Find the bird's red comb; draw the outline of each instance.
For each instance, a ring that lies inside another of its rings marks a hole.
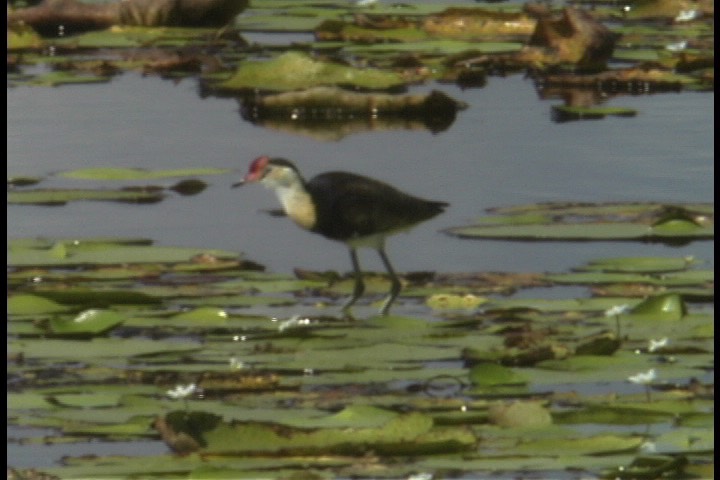
[[[266,168],[270,160],[269,156],[260,156],[253,160],[249,168],[248,172],[242,180],[232,185],[233,188],[239,187],[244,185],[248,183],[256,182],[262,180]]]

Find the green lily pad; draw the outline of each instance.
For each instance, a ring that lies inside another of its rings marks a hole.
[[[552,107],[553,120],[562,122],[576,120],[592,120],[605,118],[606,116],[633,117],[637,115],[637,111],[631,108],[617,107],[587,107],[560,105],[556,105]]]
[[[92,289],[85,287],[53,288],[49,286],[43,286],[34,291],[35,294],[63,304],[77,308],[107,307],[115,305],[159,305],[160,299],[142,292],[121,290],[103,289]]]
[[[126,358],[135,356],[150,355],[169,352],[186,352],[198,350],[201,346],[191,342],[183,343],[145,340],[111,339],[97,338],[89,341],[57,340],[26,340],[10,342],[10,348],[15,352],[20,352],[28,358],[36,358],[43,359],[60,358],[64,359],[68,358],[68,352],[72,352],[71,358],[78,361],[102,358]]]
[[[354,455],[368,448],[381,455],[408,454],[414,451],[445,453],[466,450],[475,444],[475,438],[466,428],[455,428],[434,429],[431,417],[418,413],[410,413],[391,418],[379,427],[355,428],[329,428],[308,431],[299,429],[281,430],[274,426],[252,423],[228,425],[223,424],[203,435],[203,441],[208,445],[203,451],[221,454],[247,452],[271,454],[306,453],[304,454],[333,452],[341,454]]]
[[[498,222],[493,218],[483,219],[476,225],[456,227],[445,230],[449,234],[463,238],[498,239],[521,241],[645,241],[684,242],[694,240],[708,240],[714,238],[714,225],[712,219],[705,213],[691,212],[690,207],[644,204],[540,204],[533,206],[517,207],[513,209],[495,210],[507,217],[504,221]],[[528,223],[527,218],[528,212],[538,214],[544,212],[553,215],[554,221],[550,222],[545,221],[538,215],[538,223]],[[518,224],[513,224],[506,220],[515,218],[515,215],[520,215]],[[624,221],[618,221],[617,217],[624,217]]]
[[[613,258],[593,260],[586,265],[578,268],[578,270],[587,271],[619,272],[630,273],[653,273],[670,272],[684,270],[695,261],[691,259],[672,257],[622,257],[620,258]]]
[[[319,418],[307,418],[299,422],[293,422],[294,427],[331,428],[376,428],[381,427],[393,419],[398,417],[399,414],[386,409],[365,405],[350,405],[337,413],[332,415]]]
[[[147,180],[174,177],[203,176],[206,175],[219,175],[229,173],[231,170],[214,168],[194,168],[163,170],[157,170],[153,171],[137,168],[96,167],[97,168],[87,168],[63,172],[59,175],[69,178],[93,180]]]
[[[120,394],[116,393],[94,392],[85,392],[81,393],[68,393],[55,395],[51,395],[53,403],[64,407],[88,409],[91,408],[104,408],[117,407],[120,399]]]
[[[13,25],[12,28],[8,28],[7,33],[7,43],[9,51],[14,51],[28,49],[35,49],[42,48],[45,43],[44,41],[31,27],[23,25]]]
[[[607,222],[608,223],[564,225],[546,225],[491,227],[484,226],[451,228],[445,231],[451,234],[462,238],[495,239],[527,241],[608,241],[629,240],[638,241],[684,239],[708,240],[714,238],[714,229],[698,227],[681,231],[658,231],[645,225]]]
[[[49,324],[49,328],[53,335],[58,336],[90,336],[99,335],[108,331],[120,324],[125,320],[124,316],[116,312],[108,310],[89,309],[82,312],[78,315],[72,318],[67,318],[57,317],[50,320]]]
[[[33,77],[33,78],[23,84],[30,86],[50,86],[54,87],[63,85],[104,83],[110,81],[110,77],[89,75],[72,72],[56,71]]]
[[[237,71],[232,78],[218,85],[218,89],[225,90],[257,89],[282,91],[286,90],[303,89],[321,85],[348,85],[371,89],[387,89],[405,84],[400,74],[373,69],[359,69],[316,60],[305,54],[290,51],[270,60],[264,61],[249,61],[241,62]]]
[[[28,294],[15,294],[8,298],[7,310],[9,315],[36,315],[57,313],[66,311],[70,308],[41,296]]]
[[[644,441],[643,437],[639,436],[598,435],[593,437],[558,439],[554,439],[551,443],[545,440],[524,442],[517,446],[516,452],[521,455],[524,453],[530,455],[557,455],[560,451],[564,455],[572,454],[581,455],[608,455],[635,451]]]
[[[681,320],[687,313],[687,308],[679,294],[664,294],[651,297],[633,307],[630,313],[633,319],[664,320]]]
[[[113,201],[127,203],[136,203],[141,204],[156,203],[163,200],[165,195],[162,191],[118,190],[76,189],[35,189],[33,190],[11,191],[7,194],[7,204],[51,206],[60,206],[75,201]]]
[[[473,385],[484,387],[488,387],[514,385],[522,385],[528,383],[524,375],[513,370],[513,369],[492,363],[480,363],[471,368],[469,374],[469,379]]]
[[[491,423],[504,427],[519,428],[538,428],[547,426],[552,424],[552,417],[548,409],[540,403],[535,401],[518,401],[507,404],[495,404],[490,406],[488,413],[488,417]]]
[[[105,265],[147,263],[182,263],[208,257],[220,259],[238,259],[238,253],[215,250],[154,246],[140,243],[107,240],[109,241],[85,241],[81,239],[58,240],[53,243],[47,242],[38,242],[34,244],[28,240],[18,240],[10,243],[9,254],[9,263],[16,267],[24,267],[34,265]]]
[[[191,28],[149,27],[115,26],[105,30],[93,31],[60,39],[54,39],[54,43],[61,46],[73,48],[136,48],[152,46],[184,46],[197,42],[207,36],[215,33],[213,29]]]

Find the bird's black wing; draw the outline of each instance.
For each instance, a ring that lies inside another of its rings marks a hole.
[[[426,200],[406,194],[387,184],[370,178],[343,172],[330,172],[316,177],[306,185],[316,206],[317,221],[314,230],[330,238],[341,240],[403,229],[441,213],[446,203]]]

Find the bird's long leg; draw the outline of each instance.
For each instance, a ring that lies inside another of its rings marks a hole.
[[[354,248],[350,248],[350,255],[354,273],[354,279],[355,281],[352,295],[342,307],[342,312],[347,312],[350,308],[364,292],[365,288],[362,277],[362,273],[360,269],[356,249]]]
[[[383,248],[382,247],[377,249],[379,255],[390,277],[391,283],[391,288],[387,297],[384,301],[381,307],[380,312],[381,315],[387,315],[390,307],[401,291],[401,283],[394,270]]]

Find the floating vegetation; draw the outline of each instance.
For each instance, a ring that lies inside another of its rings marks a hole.
[[[135,457],[99,456],[65,457],[63,465],[42,470],[62,478],[126,478],[135,475],[223,475],[233,478],[297,474],[311,470],[335,477],[375,478],[380,469],[390,478],[406,478],[419,469],[433,475],[450,470],[463,473],[536,471],[552,477],[570,467],[597,477],[621,465],[690,474],[712,461],[713,389],[714,319],[706,308],[712,301],[713,274],[697,259],[646,257],[596,259],[567,273],[474,275],[406,274],[397,315],[354,320],[340,316],[335,306],[345,276],[299,272],[298,278],[265,273],[233,252],[156,246],[146,239],[17,239],[9,244],[8,424],[53,428],[45,443],[161,439],[167,444],[168,454]],[[542,285],[587,284],[572,275],[613,275],[613,284],[631,286],[643,278],[664,283],[665,291],[639,298],[632,295],[548,300],[492,294],[512,286],[515,291]],[[708,299],[689,302],[681,288],[707,289]],[[385,280],[379,276],[367,286],[381,297]],[[655,374],[636,386],[629,379],[653,369]],[[616,429],[615,425],[644,425],[646,433]],[[644,210],[635,205],[623,214],[632,217]],[[576,204],[574,214],[597,210]],[[426,314],[401,316],[422,308],[427,301]],[[528,214],[528,206],[504,210]],[[538,216],[557,207],[536,207]],[[572,385],[572,396],[557,386]],[[685,459],[670,464],[663,456]]]
[[[41,183],[42,179],[22,177],[13,177],[8,179],[8,186],[12,188],[7,195],[7,204],[49,206],[61,206],[73,201],[109,201],[140,204],[150,204],[162,201],[172,192],[182,195],[195,195],[207,188],[204,181],[192,178],[183,179],[170,186],[144,185],[129,185],[118,189],[96,188],[92,189],[74,188],[27,188]],[[157,171],[151,171],[133,168],[99,168],[88,168],[65,172],[60,172],[58,176],[81,180],[106,181],[133,181],[152,180],[177,177],[214,175],[225,174],[229,170],[208,168],[197,168]]]
[[[633,117],[638,113],[633,109],[618,107],[583,107],[563,106],[557,105],[552,107],[552,117],[555,122],[563,122],[575,120],[595,120],[604,118],[609,115],[623,117]]]
[[[564,272],[408,272],[396,315],[355,320],[340,316],[339,301],[353,286],[344,272],[297,272],[294,277],[269,273],[234,251],[156,245],[144,238],[10,239],[8,247],[8,444],[86,445],[122,441],[163,443],[167,453],[156,455],[65,455],[61,464],[40,471],[15,469],[9,456],[8,477],[109,478],[422,478],[494,476],[637,478],[714,477],[714,273],[702,259],[659,257],[598,258]],[[51,35],[12,23],[8,30],[8,86],[41,88],[107,82],[121,72],[199,78],[203,94],[239,96],[249,120],[277,129],[289,128],[269,106],[274,96],[247,97],[247,91],[299,97],[315,88],[342,88],[356,99],[406,99],[406,95],[381,96],[434,82],[452,82],[463,88],[483,88],[488,76],[529,71],[543,95],[572,99],[554,109],[568,115],[629,115],[635,111],[598,106],[613,96],[714,89],[713,5],[703,0],[691,10],[676,2],[597,6],[581,17],[566,9],[522,14],[519,5],[488,5],[480,9],[449,9],[447,4],[378,3],[370,8],[334,0],[296,1],[254,0],[244,13],[223,29],[119,26],[81,33],[50,28]],[[500,207],[475,223],[447,230],[462,238],[534,241],[647,241],[677,244],[714,239],[714,207],[710,204],[561,204]],[[206,183],[193,177],[226,173],[209,169],[158,171],[90,167],[44,179],[8,174],[8,205],[61,205],[76,201],[118,201],[142,204],[203,191]],[[361,121],[327,133],[304,103],[292,128],[319,138],[336,138],[368,128],[366,110]],[[601,30],[602,49],[589,49],[581,28],[568,40],[557,34],[557,25]],[[275,44],[247,43],[243,33],[292,33]],[[389,280],[382,274],[368,273],[368,294],[381,298]],[[401,127],[440,131],[447,124],[420,117]],[[112,188],[65,188],[67,182],[114,182]],[[402,128],[386,118],[374,118],[377,128]],[[534,295],[537,288],[552,289],[552,299]],[[37,427],[20,440],[12,435],[26,427]],[[64,182],[61,188],[43,186],[46,181]]]
[[[475,225],[449,228],[446,232],[464,238],[513,240],[526,241],[650,241],[672,243],[683,243],[696,240],[711,240],[714,236],[714,210],[712,204],[682,205],[644,204],[592,204],[553,203],[493,210],[499,215],[480,219]]]
[[[286,52],[274,59],[265,61],[247,61],[240,64],[237,71],[231,78],[217,86],[220,91],[257,89],[275,91],[282,91],[308,88],[320,85],[341,85],[376,90],[383,90],[402,86],[405,82],[398,73],[368,68],[355,68],[314,59],[304,53],[294,52]]]

